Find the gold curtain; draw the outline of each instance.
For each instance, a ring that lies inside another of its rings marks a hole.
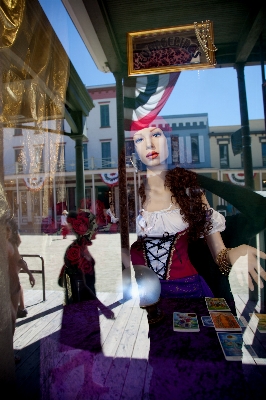
[[[0,121],[6,126],[14,126],[19,123],[35,121],[39,122],[43,120],[62,118],[64,114],[65,99],[69,76],[69,59],[46,16],[37,0],[26,1],[22,0],[2,0],[0,8],[0,46],[2,81],[2,113]]]
[[[0,231],[2,240],[0,247],[0,318],[1,322],[0,337],[0,382],[3,388],[7,387],[12,398],[12,390],[15,380],[15,374],[13,350],[13,342],[11,326],[9,286],[8,264],[6,248],[6,218],[12,210],[12,206],[6,199],[3,155],[4,145],[4,130],[6,140],[13,138],[13,134],[6,129],[19,127],[24,129],[22,147],[28,151],[28,162],[32,163],[34,159],[34,143],[39,144],[37,133],[41,133],[43,137],[42,143],[46,143],[46,134],[42,129],[48,120],[63,119],[65,107],[66,94],[69,78],[69,59],[46,16],[37,0],[0,0],[0,7]],[[48,184],[55,179],[55,162],[52,162],[52,166],[47,173],[47,183],[44,190],[43,204],[47,204],[46,215],[51,204],[52,184]],[[61,120],[55,127],[61,133]],[[30,128],[35,130],[36,135],[30,135]],[[60,141],[60,135],[56,135],[56,142]],[[18,187],[24,183],[21,178]],[[56,159],[57,155],[55,151],[52,156]],[[53,147],[48,140],[49,146]]]

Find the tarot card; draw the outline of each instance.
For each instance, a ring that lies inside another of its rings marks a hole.
[[[200,330],[197,318],[197,315],[194,313],[188,313],[174,312],[173,315],[173,327],[174,331],[185,332],[199,332]]]
[[[205,297],[206,304],[209,311],[231,311],[229,307],[224,298],[217,298]]]
[[[203,325],[203,326],[210,327],[214,327],[212,320],[210,316],[203,316],[201,317]]]
[[[242,329],[238,323],[235,316],[233,316],[233,314],[228,312],[224,312],[210,311],[210,315],[212,319],[216,331],[242,331]]]
[[[228,332],[217,332],[217,335],[223,352],[226,359],[226,360],[231,361],[241,361],[242,357],[242,350],[243,340],[242,333]]]

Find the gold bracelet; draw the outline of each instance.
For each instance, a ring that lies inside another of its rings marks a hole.
[[[232,266],[227,260],[227,253],[232,249],[230,248],[223,248],[218,254],[216,258],[216,262],[219,266],[219,271],[220,269],[221,273],[228,276],[231,270]]]

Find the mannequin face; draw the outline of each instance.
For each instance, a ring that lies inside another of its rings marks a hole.
[[[167,140],[163,132],[160,128],[152,127],[148,127],[150,128],[145,128],[135,133],[133,138],[136,150],[139,156],[141,161],[148,167],[155,167],[165,163],[168,156],[168,149]]]

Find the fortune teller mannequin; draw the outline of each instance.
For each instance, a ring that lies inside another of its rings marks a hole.
[[[136,132],[133,137],[136,151],[140,159],[147,167],[147,174],[146,183],[141,185],[139,192],[144,210],[143,215],[148,225],[148,234],[139,237],[137,241],[131,247],[131,260],[133,265],[146,265],[156,273],[160,280],[162,297],[213,297],[213,292],[192,264],[188,255],[188,243],[199,238],[205,239],[215,262],[222,273],[228,275],[231,269],[239,258],[246,256],[248,260],[250,278],[258,282],[257,267],[257,249],[246,245],[241,245],[235,248],[227,249],[224,244],[220,233],[225,229],[225,220],[223,216],[210,207],[204,194],[197,181],[197,173],[178,167],[168,171],[166,162],[168,155],[167,139],[162,130],[154,127],[149,127]],[[261,278],[266,279],[265,271],[261,270]],[[266,254],[261,252],[260,257],[266,259]]]

